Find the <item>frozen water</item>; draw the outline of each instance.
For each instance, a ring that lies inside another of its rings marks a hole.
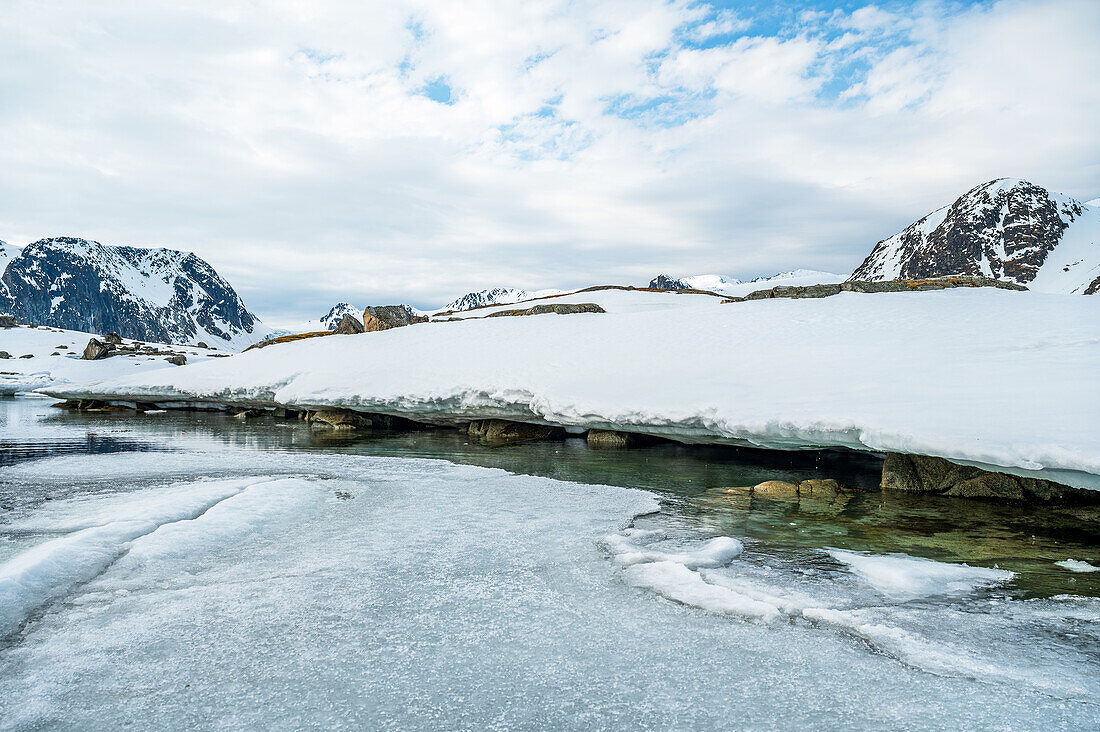
[[[1012,579],[1013,572],[993,568],[971,567],[966,565],[950,564],[898,554],[888,555],[871,555],[866,553],[837,550],[827,550],[830,556],[851,568],[856,574],[882,593],[895,599],[905,600],[944,594],[957,594],[969,592],[980,587],[1004,583]]]
[[[1066,560],[1055,562],[1056,565],[1073,572],[1080,573],[1088,573],[1100,571],[1100,567],[1095,566],[1087,562],[1073,559],[1066,559]]]
[[[28,503],[0,516],[0,536],[16,548],[0,562],[0,578],[24,578],[2,586],[7,638],[0,642],[0,728],[428,728],[858,728],[973,727],[1094,728],[1098,720],[1100,608],[1092,599],[1069,596],[1024,602],[966,567],[961,580],[942,562],[912,569],[913,558],[884,557],[898,574],[942,577],[968,585],[960,594],[919,593],[905,601],[884,594],[849,564],[823,554],[771,556],[736,537],[720,536],[660,507],[653,494],[631,489],[566,482],[432,460],[227,450],[69,456],[24,462],[1,469],[5,490],[45,491],[61,499]]]

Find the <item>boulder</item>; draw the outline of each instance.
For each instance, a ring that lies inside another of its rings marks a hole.
[[[342,317],[337,326],[334,330],[334,334],[360,334],[365,332],[363,324],[356,318],[349,314],[347,314]]]
[[[485,445],[496,446],[512,444],[528,441],[535,441],[564,438],[565,432],[561,428],[545,425],[514,422],[497,419],[471,421],[467,428],[468,435],[475,440]]]
[[[1040,503],[1100,504],[1100,492],[1075,488],[1051,481],[986,470],[972,466],[960,465],[938,457],[898,453],[888,453],[883,466],[881,488],[886,491],[934,494],[948,496]]]
[[[4,351],[0,351],[0,359],[9,359],[13,357],[8,352]]]
[[[601,450],[613,450],[638,446],[638,436],[630,433],[625,433],[612,429],[590,429],[587,436],[588,446]]]
[[[371,419],[363,414],[348,410],[320,410],[308,414],[306,418],[314,429],[352,430],[369,429],[373,426]]]
[[[427,322],[428,317],[415,315],[406,305],[390,305],[388,306],[369,306],[364,311],[363,324],[364,332],[373,332],[420,323]]]
[[[789,498],[798,496],[798,484],[784,481],[772,480],[760,483],[754,486],[750,492],[754,495],[759,495],[768,497]]]
[[[118,345],[122,343],[122,338],[118,334],[113,332],[109,332],[103,336],[104,342],[111,344]]]
[[[19,358],[24,359],[29,359],[34,357],[34,355],[32,354],[24,354],[19,357]]]
[[[204,342],[200,341],[195,344],[197,348],[207,349],[211,348]]]
[[[16,327],[17,323],[14,316],[10,314],[2,314],[0,317],[0,328],[4,328],[4,329]]]
[[[560,315],[582,313],[603,313],[607,312],[598,304],[590,303],[569,304],[564,303],[556,304],[542,304],[527,308],[504,310],[491,313],[485,317],[529,316],[552,313]]]
[[[95,338],[91,338],[88,343],[81,358],[84,360],[98,360],[110,356],[114,351],[113,345],[108,343],[103,342]]]
[[[736,492],[746,492],[764,497],[780,499],[812,499],[816,501],[833,502],[842,497],[846,496],[850,490],[840,484],[834,479],[810,479],[792,482],[774,480],[763,482],[751,487],[729,489]]]
[[[167,362],[173,365],[180,366],[185,365],[186,361],[186,356],[182,354],[174,354],[176,355],[171,355],[166,358]]]

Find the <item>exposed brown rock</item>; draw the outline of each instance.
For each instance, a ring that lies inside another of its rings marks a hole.
[[[16,327],[17,323],[14,316],[9,314],[0,315],[0,328],[4,328],[4,329]]]
[[[984,470],[976,467],[956,464],[942,458],[889,452],[884,463],[881,484],[882,489],[888,491],[927,493],[948,496],[1030,502],[1080,504],[1100,504],[1100,492],[1075,488],[1052,481]]]
[[[619,449],[628,448],[638,443],[635,436],[629,433],[610,430],[590,429],[586,437],[589,447],[600,449]]]
[[[535,441],[556,438],[563,438],[565,434],[563,429],[547,425],[520,423],[497,419],[471,421],[467,428],[467,432],[471,438],[485,445],[497,446],[529,441]]]
[[[166,361],[172,365],[181,366],[186,363],[186,356],[182,354],[176,354],[167,357]]]
[[[428,317],[414,315],[405,305],[389,305],[387,306],[371,306],[364,309],[363,324],[364,332],[374,332],[421,323],[428,322]]]
[[[364,325],[356,318],[349,314],[347,314],[342,317],[333,333],[339,335],[343,335],[360,334],[365,332]]]
[[[948,276],[943,277],[903,280],[873,281],[850,281],[841,283],[823,284],[804,286],[778,286],[768,289],[755,291],[743,297],[726,299],[723,303],[741,302],[751,300],[782,298],[824,298],[844,292],[869,293],[923,291],[946,289],[961,287],[991,287],[1010,290],[1027,291],[1026,287],[1013,283],[985,277],[971,276]]]
[[[553,313],[560,315],[582,313],[606,313],[604,309],[597,304],[591,303],[568,304],[559,303],[557,304],[542,304],[526,308],[499,311],[491,313],[485,317],[529,316]]]
[[[354,430],[371,429],[372,421],[367,415],[349,410],[337,410],[319,410],[308,414],[306,418],[314,429]]]
[[[325,330],[327,331],[319,331],[288,335],[265,340],[254,344],[245,349],[245,352],[255,349],[259,349],[274,345],[312,338],[334,335],[334,331]],[[225,357],[230,354],[211,354],[220,357]]]
[[[91,338],[88,343],[81,358],[84,360],[97,360],[111,356],[114,350],[113,345],[101,341],[95,338]]]

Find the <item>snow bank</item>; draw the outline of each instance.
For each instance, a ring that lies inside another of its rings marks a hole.
[[[0,360],[0,397],[22,393],[49,386],[99,380],[164,368],[179,368],[166,363],[165,356],[137,355],[118,355],[94,361],[86,361],[80,358],[89,340],[95,338],[102,340],[102,335],[40,326],[35,328],[21,326],[8,329],[0,329],[0,351],[7,351],[13,358]],[[174,345],[150,344],[162,350],[185,355],[189,363],[195,363],[208,360],[222,351]],[[128,339],[123,339],[126,344],[135,343]],[[32,358],[21,358],[28,354]]]
[[[1100,299],[984,289],[933,292],[864,294],[850,293],[814,300],[783,299],[723,304],[716,297],[610,291],[570,296],[603,305],[607,314],[551,315],[423,324],[376,333],[299,341],[208,363],[44,390],[54,396],[180,401],[352,408],[447,424],[488,417],[645,432],[689,442],[729,443],[785,449],[838,446],[864,450],[919,453],[1039,475],[1082,487],[1100,486]]]

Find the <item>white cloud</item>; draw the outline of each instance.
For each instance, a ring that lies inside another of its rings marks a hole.
[[[853,267],[875,241],[984,179],[1015,174],[1088,199],[1100,193],[1100,155],[1099,5],[1087,0],[1005,1],[964,10],[936,4],[797,14],[795,24],[772,36],[742,35],[768,24],[684,0],[405,2],[297,2],[266,0],[235,6],[195,0],[183,3],[18,3],[0,18],[0,239],[22,243],[44,235],[77,234],[112,242],[192,248],[227,276],[261,314],[313,317],[332,299],[438,304],[468,289],[498,284],[531,287],[643,280],[658,272],[718,271],[742,277],[802,266],[840,270]],[[422,91],[433,82],[450,86],[450,104],[430,100]]]

